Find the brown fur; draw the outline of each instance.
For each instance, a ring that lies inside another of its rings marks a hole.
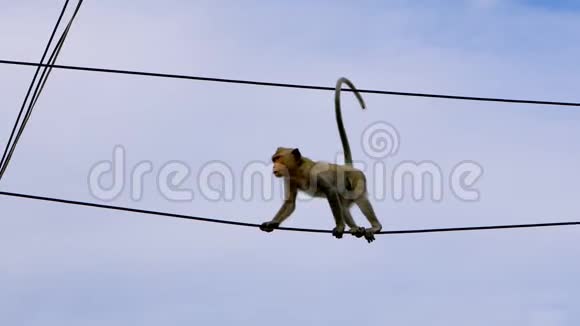
[[[284,179],[286,187],[286,197],[284,203],[279,211],[271,221],[263,223],[261,227],[263,231],[270,232],[279,226],[294,211],[297,192],[302,191],[314,197],[327,197],[337,224],[332,233],[336,238],[341,238],[345,228],[345,223],[351,228],[348,232],[358,237],[364,236],[371,243],[374,239],[374,234],[380,231],[382,227],[375,215],[373,210],[367,198],[366,185],[366,179],[363,172],[348,165],[340,165],[323,162],[316,162],[301,155],[298,149],[279,147],[271,158],[274,164],[273,171],[274,175]],[[358,205],[371,224],[371,228],[367,229],[357,226],[349,212],[350,207],[355,203]]]
[[[336,225],[332,233],[337,238],[341,238],[345,228],[345,223],[351,228],[348,232],[358,237],[364,236],[368,242],[374,241],[374,234],[379,232],[382,228],[367,197],[365,173],[352,167],[352,159],[348,140],[341,117],[340,92],[343,83],[348,85],[353,91],[363,109],[365,108],[365,104],[359,92],[347,78],[339,78],[336,84],[335,93],[335,110],[337,123],[345,157],[345,165],[340,165],[314,161],[302,156],[298,148],[291,148],[279,147],[272,157],[273,164],[273,174],[277,177],[283,178],[285,182],[285,202],[272,220],[261,225],[260,229],[270,233],[292,214],[295,208],[297,192],[302,191],[312,196],[319,197],[325,197],[329,202]],[[350,213],[350,208],[353,203],[357,205],[370,223],[372,228],[367,229],[357,226]]]

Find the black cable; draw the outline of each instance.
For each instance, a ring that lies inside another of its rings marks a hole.
[[[335,87],[297,84],[266,82],[245,80],[217,78],[174,74],[159,73],[139,71],[134,71],[114,69],[77,66],[63,65],[54,65],[40,64],[31,62],[7,60],[0,60],[0,64],[5,64],[27,66],[39,66],[70,70],[107,73],[153,77],[180,79],[239,84],[262,86],[279,87],[317,90],[334,91]],[[533,100],[513,99],[450,95],[392,91],[363,89],[359,89],[360,94],[361,93],[418,97],[474,101],[499,102],[509,103],[541,105],[564,106],[570,106],[579,107],[580,103],[571,102]],[[342,91],[352,91],[349,88]]]
[[[67,0],[52,33],[41,59],[40,63],[0,60],[2,64],[33,66],[38,67],[28,90],[0,162],[0,179],[4,173],[20,137],[49,75],[53,68],[62,69],[133,75],[167,78],[242,84],[250,85],[334,91],[332,87],[242,80],[205,77],[147,72],[58,65],[54,64],[74,20],[84,0],[79,0],[77,7],[49,60],[48,64],[43,63],[67,6],[69,1]],[[0,192],[0,195],[82,206],[177,218],[216,223],[259,228],[260,224],[224,220],[131,208],[45,197],[6,192]],[[388,91],[362,89],[358,91],[364,93],[434,98],[461,100],[547,105],[570,106],[580,106],[580,103],[496,98],[432,94]],[[401,234],[447,232],[508,229],[523,228],[533,228],[580,225],[580,222],[558,222],[550,223],[481,226],[427,229],[383,231],[378,234]],[[14,139],[15,132],[39,73],[42,67],[45,68],[37,85],[18,133]],[[280,230],[316,233],[331,233],[331,230],[279,227]]]
[[[0,180],[1,180],[7,168],[22,134],[30,118],[32,112],[52,70],[50,67],[45,67],[37,84],[22,123],[7,155],[4,153],[5,159],[2,165],[0,165]],[[79,0],[76,8],[52,53],[48,61],[50,65],[54,64],[62,47],[74,20],[79,11],[84,0]]]
[[[75,19],[79,11],[84,0],[79,0],[75,9],[64,31],[59,40],[55,49],[51,55],[48,62],[49,65],[53,65],[55,63],[58,56],[62,48],[67,37],[73,22]],[[46,75],[46,77],[41,79],[42,83],[35,94],[34,102],[29,106],[31,111],[35,106],[40,94],[42,91],[51,72],[52,72],[52,68],[48,68],[48,70],[43,71],[43,77]]]
[[[260,224],[233,221],[216,219],[194,216],[179,214],[155,211],[116,206],[107,205],[55,198],[8,192],[0,192],[0,195],[21,198],[59,203],[80,206],[97,208],[136,213],[200,221],[205,222],[215,223],[258,228]],[[382,231],[377,234],[406,234],[429,233],[455,232],[462,231],[492,230],[507,229],[538,228],[548,227],[580,225],[580,222],[557,222],[553,223],[524,224],[508,225],[500,225],[484,226],[464,227],[421,229],[404,230]],[[304,232],[313,233],[333,233],[329,230],[286,227],[278,227],[279,230]]]
[[[34,87],[37,78],[41,68],[40,64],[36,70],[31,83],[30,84],[23,102],[7,143],[0,162],[0,170],[4,165],[4,163],[17,128],[19,124],[20,120],[33,87]],[[48,42],[47,43],[41,58],[40,63],[43,63],[45,59],[61,21],[63,17],[69,2],[69,0],[66,0],[56,23],[54,27]]]

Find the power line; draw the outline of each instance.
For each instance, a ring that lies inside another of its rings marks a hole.
[[[239,226],[259,228],[260,224],[242,222],[210,218],[171,213],[108,205],[70,200],[16,193],[8,192],[0,192],[0,195],[19,198],[51,202],[78,206],[98,208],[119,211],[183,219],[192,220],[203,222],[215,223]],[[431,233],[492,230],[511,229],[538,228],[552,227],[571,226],[580,225],[580,222],[557,222],[553,223],[519,224],[509,225],[499,225],[483,226],[463,227],[441,228],[418,229],[404,230],[381,231],[379,234],[408,234]],[[283,227],[279,227],[278,230],[314,233],[332,233],[332,230]]]
[[[217,78],[187,75],[125,70],[104,68],[89,67],[65,65],[52,65],[21,61],[7,60],[0,60],[0,64],[19,65],[21,66],[48,67],[59,69],[82,71],[118,74],[152,77],[190,80],[214,82],[240,84],[260,86],[292,88],[314,90],[335,91],[334,87],[299,84],[281,83],[233,79]],[[515,99],[484,97],[467,96],[436,94],[424,93],[391,91],[366,89],[359,89],[360,94],[361,93],[403,96],[431,98],[472,101],[499,102],[518,104],[548,105],[553,106],[568,106],[579,107],[580,103],[574,102],[551,101],[537,100]],[[351,91],[349,88],[342,91]]]
[[[32,90],[36,82],[36,80],[41,69],[41,66],[37,66],[37,68],[28,89],[16,120],[11,132],[9,139],[7,143],[0,162],[0,171],[4,165],[5,160],[14,137],[21,118],[27,103]],[[69,0],[66,1],[62,9],[45,48],[41,58],[40,63],[43,63],[49,50],[55,35],[57,31],[63,16],[66,11],[67,5],[68,7]]]
[[[10,144],[14,135],[14,131],[22,114],[23,109],[26,104],[31,87],[34,85],[36,77],[38,73],[38,69],[32,82],[22,107],[19,114],[6,149],[8,150],[8,146],[11,145],[9,151],[5,151],[0,166],[0,180],[1,180],[7,168],[22,134],[30,118],[32,112],[53,68],[49,67],[55,63],[74,20],[78,13],[83,2],[83,0],[79,0],[74,12],[61,36],[58,41],[48,61],[50,63],[45,66],[40,78],[36,86],[25,115],[21,125],[12,144]],[[58,21],[59,23],[66,9],[68,1],[67,0]],[[51,42],[58,25],[57,24],[51,37]],[[50,46],[50,41],[47,47],[47,50]],[[43,60],[47,52],[43,56]]]
[[[43,63],[70,0],[66,0],[62,10],[39,63],[5,60],[0,60],[0,64],[6,64],[37,67],[32,81],[29,87],[2,157],[0,161],[0,179],[1,179],[9,163],[18,142],[49,76],[53,68],[71,70],[155,77],[251,85],[260,86],[293,88],[315,90],[335,91],[333,87],[297,84],[267,82],[194,76],[136,71],[61,65],[56,65],[55,63],[74,20],[84,0],[79,1],[73,14],[50,57],[47,64]],[[133,208],[108,205],[54,198],[7,192],[0,192],[0,195],[6,196],[80,206],[168,217],[239,226],[260,228],[259,224],[217,219]],[[580,106],[580,103],[532,100],[464,96],[391,91],[364,89],[359,89],[361,93],[446,99],[476,101],[499,102],[523,104],[569,106]],[[377,234],[405,234],[450,232],[488,230],[537,228],[580,225],[580,222],[557,222],[549,223],[501,225],[441,228],[383,231]],[[280,230],[315,233],[331,233],[331,230],[284,227],[279,227]],[[44,68],[35,89],[17,134],[15,133],[41,68]]]

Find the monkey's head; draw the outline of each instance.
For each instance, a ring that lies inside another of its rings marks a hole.
[[[302,156],[298,148],[290,148],[278,147],[276,151],[272,157],[273,167],[273,174],[277,177],[285,177],[291,175],[300,165],[302,161]]]

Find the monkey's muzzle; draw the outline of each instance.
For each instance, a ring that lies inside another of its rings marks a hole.
[[[282,177],[285,175],[287,175],[287,169],[284,165],[279,163],[275,163],[273,167],[273,172],[274,176],[278,177]]]

